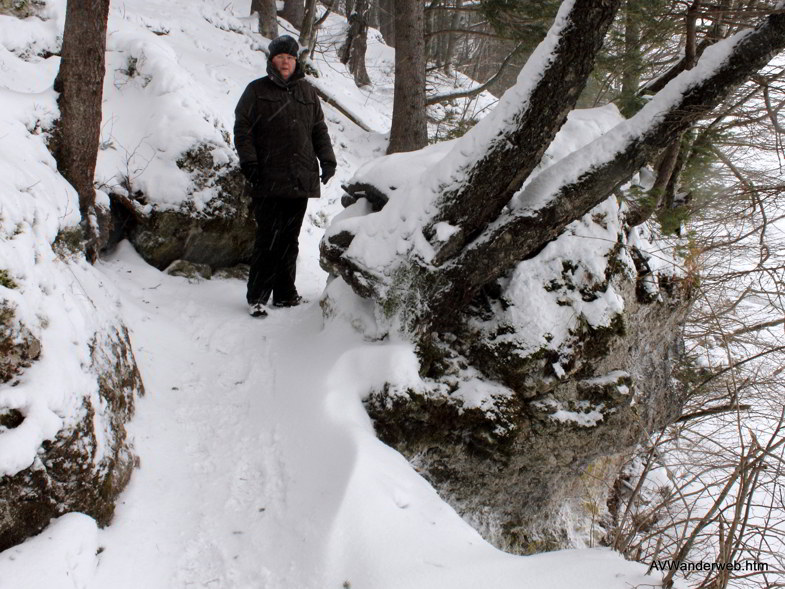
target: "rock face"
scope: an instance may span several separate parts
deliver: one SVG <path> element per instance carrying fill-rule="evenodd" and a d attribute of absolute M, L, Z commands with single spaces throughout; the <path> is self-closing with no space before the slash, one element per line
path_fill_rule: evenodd
<path fill-rule="evenodd" d="M 96 337 L 91 345 L 92 371 L 97 374 L 98 396 L 94 404 L 86 395 L 80 418 L 74 427 L 61 431 L 53 442 L 45 442 L 33 464 L 15 475 L 0 477 L 0 552 L 39 532 L 48 525 L 50 519 L 72 511 L 87 513 L 102 525 L 108 524 L 113 514 L 115 499 L 128 482 L 135 464 L 135 457 L 128 442 L 125 425 L 133 414 L 135 394 L 143 394 L 142 381 L 134 360 L 127 332 L 123 328 Z M 21 412 L 14 410 L 0 411 L 0 433 L 18 427 L 25 420 Z M 96 424 L 103 424 L 99 432 Z"/>
<path fill-rule="evenodd" d="M 9 381 L 19 374 L 35 360 L 39 357 L 41 349 L 40 342 L 30 331 L 27 327 L 16 321 L 13 307 L 3 300 L 0 304 L 0 383 L 4 383 Z M 0 426 L 5 425 L 2 410 L 0 410 Z"/>
<path fill-rule="evenodd" d="M 691 297 L 688 279 L 652 273 L 647 265 L 634 261 L 641 253 L 627 238 L 611 209 L 584 218 L 533 260 L 523 263 L 466 311 L 454 332 L 439 334 L 430 350 L 420 349 L 419 356 L 426 373 L 423 390 L 398 390 L 393 382 L 368 397 L 365 403 L 381 439 L 404 454 L 452 506 L 490 542 L 507 551 L 527 553 L 573 546 L 601 538 L 599 522 L 623 457 L 652 432 L 679 417 L 684 394 L 671 378 L 681 355 L 680 329 Z M 608 245 L 586 250 L 584 237 L 587 232 Z"/>
<path fill-rule="evenodd" d="M 42 0 L 0 0 L 0 14 L 5 14 L 21 18 L 26 18 L 35 15 L 46 3 Z"/>
<path fill-rule="evenodd" d="M 255 223 L 249 208 L 250 199 L 245 194 L 245 181 L 238 168 L 225 164 L 215 164 L 209 146 L 202 145 L 187 152 L 176 164 L 191 175 L 193 192 L 212 190 L 215 195 L 206 205 L 198 208 L 188 200 L 177 209 L 166 209 L 153 206 L 143 206 L 145 195 L 110 194 L 114 218 L 113 244 L 126 236 L 146 261 L 162 270 L 167 268 L 176 260 L 208 265 L 212 268 L 230 267 L 249 261 L 254 241 Z"/>

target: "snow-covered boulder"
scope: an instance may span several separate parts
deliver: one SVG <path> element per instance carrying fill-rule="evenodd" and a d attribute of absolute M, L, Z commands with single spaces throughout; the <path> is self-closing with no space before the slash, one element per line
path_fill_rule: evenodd
<path fill-rule="evenodd" d="M 102 525 L 108 524 L 114 512 L 115 501 L 130 479 L 136 460 L 124 426 L 133 414 L 135 397 L 143 392 L 141 377 L 135 363 L 127 332 L 119 325 L 117 330 L 96 333 L 89 343 L 90 365 L 84 368 L 90 373 L 84 390 L 57 391 L 69 396 L 70 407 L 39 407 L 29 397 L 22 403 L 14 403 L 15 391 L 0 386 L 0 521 L 0 552 L 45 529 L 51 519 L 70 512 L 81 512 L 89 515 Z M 51 427 L 46 437 L 31 454 L 31 440 L 42 416 L 49 411 L 46 422 L 61 422 Z M 36 385 L 36 379 L 22 376 L 17 383 Z M 32 463 L 19 469 L 33 454 Z M 61 418 L 54 410 L 66 414 Z"/>
<path fill-rule="evenodd" d="M 246 27 L 227 12 L 210 5 L 200 6 L 201 17 L 183 20 L 176 14 L 163 15 L 160 5 L 141 2 L 134 13 L 107 39 L 107 71 L 104 88 L 103 126 L 96 179 L 111 199 L 114 229 L 111 243 L 127 237 L 147 262 L 163 270 L 176 260 L 227 268 L 250 259 L 255 227 L 229 131 L 232 127 L 234 106 L 245 85 L 254 78 L 240 61 L 233 72 L 226 65 L 227 57 L 255 43 Z M 198 40 L 207 37 L 225 42 L 222 47 L 207 47 Z M 121 14 L 111 11 L 109 29 Z M 171 28 L 166 22 L 181 22 L 180 28 Z M 266 58 L 259 52 L 260 71 Z"/>
<path fill-rule="evenodd" d="M 56 17 L 21 19 L 0 15 L 3 87 L 0 91 L 0 125 L 4 133 L 0 148 L 0 382 L 0 552 L 41 530 L 52 518 L 73 511 L 86 513 L 105 525 L 111 517 L 115 499 L 130 477 L 135 460 L 125 426 L 133 413 L 135 396 L 142 393 L 142 383 L 131 349 L 129 335 L 118 315 L 119 297 L 104 282 L 100 270 L 88 265 L 81 250 L 77 193 L 57 172 L 55 162 L 47 148 L 43 129 L 51 128 L 57 116 L 56 96 L 51 88 L 58 60 L 44 55 L 55 46 L 59 29 Z"/>
<path fill-rule="evenodd" d="M 393 382 L 367 396 L 366 405 L 380 438 L 403 453 L 435 487 L 488 540 L 507 551 L 530 552 L 581 545 L 602 538 L 601 518 L 622 457 L 652 432 L 679 417 L 684 393 L 671 379 L 681 354 L 679 326 L 689 305 L 689 283 L 668 273 L 649 275 L 649 268 L 637 270 L 626 251 L 643 244 L 611 236 L 620 226 L 609 222 L 610 240 L 595 250 L 585 248 L 586 239 L 598 239 L 607 229 L 596 224 L 602 211 L 593 211 L 534 259 L 521 263 L 513 273 L 499 282 L 498 290 L 466 313 L 458 331 L 445 335 L 436 350 L 420 351 L 421 366 L 431 363 L 419 387 L 400 387 Z M 640 287 L 645 279 L 654 285 L 644 294 Z M 597 208 L 614 209 L 613 201 Z"/>
<path fill-rule="evenodd" d="M 245 194 L 245 182 L 238 168 L 228 163 L 216 164 L 209 146 L 202 145 L 189 151 L 177 160 L 177 166 L 188 173 L 192 180 L 193 190 L 214 190 L 216 195 L 197 207 L 192 200 L 186 200 L 176 208 L 150 204 L 141 192 L 130 196 L 128 192 L 117 187 L 111 196 L 115 229 L 113 242 L 127 237 L 143 258 L 152 265 L 164 270 L 177 260 L 218 268 L 231 267 L 249 261 L 254 243 L 255 225 L 250 209 L 250 200 Z"/>
<path fill-rule="evenodd" d="M 485 288 L 467 309 L 456 310 L 451 326 L 418 345 L 420 382 L 391 380 L 366 396 L 365 403 L 380 438 L 404 454 L 447 500 L 492 543 L 511 552 L 534 552 L 598 541 L 606 500 L 625 452 L 629 452 L 651 432 L 675 420 L 681 411 L 683 393 L 671 378 L 681 354 L 680 328 L 691 298 L 691 285 L 643 227 L 631 228 L 624 223 L 625 210 L 613 196 L 595 207 L 537 253 Z M 401 223 L 411 221 L 411 211 L 396 201 L 398 192 L 418 184 L 417 170 L 430 156 L 439 157 L 438 145 L 414 154 L 402 154 L 372 162 L 358 172 L 354 180 L 385 188 L 392 211 L 401 210 Z M 540 171 L 611 128 L 621 119 L 613 106 L 574 112 L 546 153 Z M 383 311 L 356 296 L 340 277 L 330 285 L 323 305 L 330 315 L 344 317 L 373 337 L 386 336 Z M 327 235 L 364 222 L 378 230 L 377 251 L 365 251 L 365 259 L 394 254 L 398 246 L 385 228 L 373 226 L 373 208 L 362 198 L 337 217 Z M 413 170 L 392 192 L 389 187 L 402 169 Z"/>

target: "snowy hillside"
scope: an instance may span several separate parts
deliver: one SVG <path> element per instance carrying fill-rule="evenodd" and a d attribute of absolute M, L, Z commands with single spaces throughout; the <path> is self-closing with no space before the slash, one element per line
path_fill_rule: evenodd
<path fill-rule="evenodd" d="M 89 357 L 94 334 L 127 325 L 147 395 L 136 400 L 136 416 L 128 426 L 140 463 L 120 500 L 111 526 L 99 530 L 94 520 L 78 513 L 63 515 L 38 536 L 0 553 L 0 589 L 97 589 L 148 588 L 315 589 L 552 588 L 620 589 L 658 583 L 641 564 L 627 562 L 607 549 L 589 548 L 524 557 L 507 555 L 489 545 L 447 505 L 401 455 L 378 441 L 360 399 L 387 380 L 418 380 L 416 357 L 408 343 L 368 343 L 344 321 L 325 323 L 318 303 L 327 279 L 318 264 L 318 243 L 328 222 L 339 210 L 340 185 L 382 151 L 391 113 L 393 54 L 375 33 L 369 42 L 368 67 L 374 86 L 360 91 L 333 53 L 342 40 L 344 18 L 331 15 L 314 59 L 323 76 L 312 82 L 375 132 L 363 131 L 333 107 L 323 105 L 340 166 L 319 201 L 310 202 L 300 245 L 298 288 L 309 304 L 294 309 L 274 310 L 265 321 L 250 320 L 245 310 L 243 281 L 233 278 L 194 281 L 167 275 L 146 264 L 126 241 L 94 267 L 59 243 L 57 256 L 51 243 L 79 221 L 76 193 L 59 175 L 44 142 L 58 111 L 52 85 L 58 66 L 57 52 L 66 0 L 48 0 L 40 18 L 0 17 L 0 257 L 2 305 L 14 311 L 6 330 L 24 324 L 41 344 L 42 354 L 17 380 L 0 385 L 0 410 L 23 413 L 22 427 L 0 427 L 0 476 L 13 475 L 33 464 L 40 445 L 80 418 L 86 397 L 100 407 Z M 264 40 L 254 32 L 248 0 L 129 0 L 111 5 L 102 140 L 96 180 L 106 190 L 142 191 L 151 207 L 203 206 L 214 194 L 211 186 L 198 186 L 176 162 L 186 150 L 207 145 L 215 163 L 236 164 L 230 137 L 234 106 L 246 84 L 265 71 Z M 97 412 L 96 430 L 107 427 Z"/>

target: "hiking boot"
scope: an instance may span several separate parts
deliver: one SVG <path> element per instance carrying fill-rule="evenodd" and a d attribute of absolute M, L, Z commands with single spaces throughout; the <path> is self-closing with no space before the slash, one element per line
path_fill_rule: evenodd
<path fill-rule="evenodd" d="M 267 311 L 263 303 L 253 303 L 249 305 L 249 313 L 251 317 L 258 318 L 262 318 L 267 316 Z"/>
<path fill-rule="evenodd" d="M 296 295 L 292 298 L 285 299 L 279 300 L 273 300 L 273 307 L 293 307 L 298 305 L 303 302 L 302 296 Z"/>

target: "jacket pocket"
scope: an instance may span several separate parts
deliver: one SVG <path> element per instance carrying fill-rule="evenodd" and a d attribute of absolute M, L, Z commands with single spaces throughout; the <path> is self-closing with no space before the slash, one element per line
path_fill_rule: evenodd
<path fill-rule="evenodd" d="M 269 196 L 278 196 L 285 195 L 292 190 L 292 178 L 288 169 L 276 167 L 266 167 L 261 170 L 259 183 L 260 193 Z"/>
<path fill-rule="evenodd" d="M 319 188 L 319 170 L 315 156 L 311 153 L 306 154 L 297 154 L 293 159 L 292 163 L 294 176 L 297 180 L 297 184 L 302 191 L 309 194 L 316 192 Z"/>

